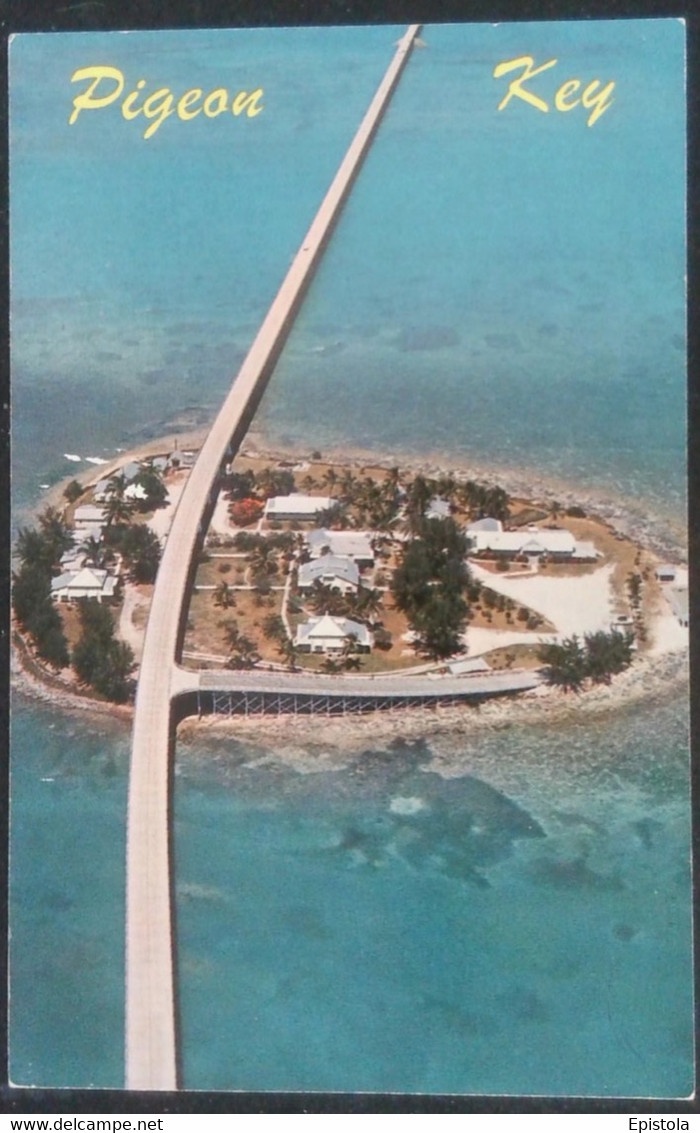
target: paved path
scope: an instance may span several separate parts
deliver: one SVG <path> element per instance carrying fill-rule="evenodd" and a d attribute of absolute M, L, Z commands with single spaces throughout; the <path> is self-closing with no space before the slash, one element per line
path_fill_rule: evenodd
<path fill-rule="evenodd" d="M 173 691 L 180 694 L 199 691 L 237 691 L 283 693 L 297 693 L 301 695 L 333 695 L 381 700 L 390 697 L 411 699 L 421 697 L 436 700 L 452 696 L 483 697 L 523 691 L 534 688 L 541 683 L 541 679 L 534 671 L 502 671 L 479 675 L 467 675 L 459 677 L 418 675 L 408 678 L 403 674 L 391 677 L 383 676 L 374 677 L 342 675 L 320 677 L 317 673 L 252 670 L 220 670 L 190 671 L 177 667 L 173 679 Z"/>
<path fill-rule="evenodd" d="M 180 497 L 163 553 L 155 588 L 145 637 L 134 718 L 128 804 L 127 844 L 126 953 L 126 1086 L 131 1089 L 171 1090 L 178 1086 L 172 902 L 170 805 L 172 765 L 173 717 L 172 711 L 173 679 L 182 644 L 183 620 L 195 552 L 202 540 L 216 499 L 219 470 L 237 451 L 247 431 L 327 241 L 410 54 L 419 26 L 413 24 L 402 38 L 387 71 L 207 437 Z"/>
<path fill-rule="evenodd" d="M 140 661 L 143 646 L 144 630 L 135 625 L 133 619 L 137 609 L 148 605 L 148 599 L 140 593 L 137 586 L 128 581 L 124 583 L 123 600 L 119 623 L 119 638 L 131 646 L 136 662 Z"/>

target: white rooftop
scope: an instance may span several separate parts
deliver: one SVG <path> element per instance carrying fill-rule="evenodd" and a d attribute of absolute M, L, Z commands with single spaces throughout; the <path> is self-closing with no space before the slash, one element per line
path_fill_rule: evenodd
<path fill-rule="evenodd" d="M 63 573 L 51 581 L 51 593 L 57 593 L 63 591 L 80 593 L 86 596 L 91 594 L 108 597 L 113 595 L 117 582 L 117 578 L 106 570 L 88 567 L 84 567 L 76 572 Z"/>
<path fill-rule="evenodd" d="M 301 587 L 310 585 L 317 579 L 331 576 L 352 585 L 357 586 L 359 582 L 359 571 L 353 559 L 348 557 L 331 554 L 326 554 L 300 566 L 298 580 Z"/>
<path fill-rule="evenodd" d="M 485 517 L 468 524 L 466 530 L 468 534 L 479 531 L 500 532 L 504 529 L 500 520 L 490 517 Z"/>
<path fill-rule="evenodd" d="M 295 639 L 297 644 L 321 644 L 325 643 L 341 645 L 349 635 L 353 635 L 357 640 L 357 645 L 370 647 L 372 643 L 372 635 L 366 626 L 349 618 L 335 617 L 327 614 L 317 617 L 313 617 L 298 626 Z"/>
<path fill-rule="evenodd" d="M 100 524 L 106 522 L 106 515 L 104 509 L 91 504 L 85 504 L 76 508 L 74 514 L 74 520 L 76 524 L 84 525 L 85 524 Z"/>
<path fill-rule="evenodd" d="M 475 551 L 480 552 L 490 550 L 496 552 L 515 554 L 538 554 L 549 553 L 570 555 L 574 553 L 577 543 L 571 532 L 561 529 L 539 529 L 530 527 L 524 530 L 508 531 L 481 528 L 475 529 L 470 525 L 468 531 Z"/>
<path fill-rule="evenodd" d="M 339 556 L 346 556 L 353 559 L 374 560 L 374 554 L 370 538 L 365 532 L 346 530 L 338 531 L 318 528 L 309 532 L 305 539 L 313 558 L 324 553 L 323 549 L 327 548 L 333 554 Z"/>
<path fill-rule="evenodd" d="M 451 512 L 451 507 L 449 501 L 443 498 L 435 496 L 431 499 L 425 511 L 426 518 L 446 518 L 450 516 Z"/>
<path fill-rule="evenodd" d="M 147 499 L 147 492 L 141 483 L 131 482 L 125 489 L 123 494 L 125 499 Z"/>
<path fill-rule="evenodd" d="M 330 497 L 318 496 L 311 496 L 297 493 L 293 493 L 288 495 L 269 498 L 265 504 L 264 515 L 273 518 L 277 515 L 290 515 L 301 518 L 307 516 L 312 518 L 317 514 L 331 507 L 335 501 Z"/>

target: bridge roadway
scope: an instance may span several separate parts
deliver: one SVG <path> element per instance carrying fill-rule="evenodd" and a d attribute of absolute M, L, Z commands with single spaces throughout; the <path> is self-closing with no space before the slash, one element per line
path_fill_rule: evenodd
<path fill-rule="evenodd" d="M 481 675 L 454 677 L 446 676 L 327 676 L 304 672 L 286 673 L 278 671 L 250 670 L 215 670 L 189 671 L 177 666 L 173 675 L 172 689 L 174 696 L 210 692 L 233 692 L 318 697 L 356 698 L 361 701 L 416 700 L 437 701 L 451 699 L 485 698 L 533 689 L 542 682 L 536 673 L 525 671 L 498 671 Z"/>
<path fill-rule="evenodd" d="M 187 597 L 198 547 L 211 517 L 221 466 L 235 454 L 248 428 L 306 290 L 408 58 L 421 25 L 411 25 L 401 41 L 354 138 L 207 437 L 177 505 L 157 576 L 144 642 L 133 724 L 127 824 L 126 968 L 126 1088 L 174 1090 L 179 1082 L 178 1066 L 171 838 L 172 760 L 174 721 L 172 706 L 174 667 L 181 653 Z"/>

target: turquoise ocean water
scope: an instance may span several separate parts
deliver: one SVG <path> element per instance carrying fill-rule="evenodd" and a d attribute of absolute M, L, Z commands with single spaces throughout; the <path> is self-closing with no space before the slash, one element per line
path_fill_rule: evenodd
<path fill-rule="evenodd" d="M 301 774 L 264 747 L 235 740 L 178 746 L 175 810 L 184 1081 L 189 1088 L 687 1095 L 693 1087 L 687 704 L 681 695 L 569 727 L 514 728 L 378 747 L 342 771 Z M 276 442 L 438 454 L 448 462 L 525 468 L 683 522 L 685 468 L 684 113 L 682 25 L 623 21 L 614 23 L 428 27 L 408 66 L 265 397 L 256 426 Z M 71 472 L 63 452 L 105 456 L 164 430 L 181 413 L 211 416 L 243 356 L 374 91 L 402 28 L 17 37 L 11 47 L 11 208 L 14 501 L 18 520 L 47 484 Z M 129 736 L 123 727 L 52 712 L 17 697 L 13 711 L 11 1076 L 18 1084 L 119 1086 L 122 1077 L 124 825 Z M 129 87 L 264 89 L 264 112 L 255 119 L 167 120 L 149 141 L 111 105 L 68 126 L 74 69 L 99 62 L 122 69 Z M 492 79 L 495 63 L 524 55 L 559 62 L 535 81 L 547 102 L 566 78 L 615 80 L 614 104 L 591 129 L 581 109 L 543 114 L 521 101 L 497 112 L 507 81 Z"/>

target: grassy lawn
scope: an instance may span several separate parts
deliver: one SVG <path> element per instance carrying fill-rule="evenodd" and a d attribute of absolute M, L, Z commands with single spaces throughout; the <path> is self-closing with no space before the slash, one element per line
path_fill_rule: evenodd
<path fill-rule="evenodd" d="M 641 614 L 644 618 L 658 607 L 661 591 L 654 577 L 655 558 L 629 540 L 617 535 L 604 521 L 591 517 L 572 517 L 561 513 L 554 519 L 546 508 L 519 497 L 511 500 L 511 525 L 546 524 L 570 530 L 577 540 L 592 542 L 602 556 L 594 563 L 548 563 L 539 568 L 544 577 L 584 577 L 611 563 L 614 568 L 612 576 L 615 612 L 630 613 L 627 581 L 631 573 L 640 573 L 644 579 Z M 212 589 L 192 594 L 185 650 L 226 655 L 222 624 L 235 619 L 240 631 L 253 640 L 264 661 L 282 661 L 276 644 L 266 639 L 261 627 L 266 615 L 281 613 L 282 590 L 275 590 L 264 600 L 251 592 L 235 591 L 236 606 L 225 610 L 214 605 Z M 386 591 L 377 619 L 392 636 L 391 648 L 360 655 L 362 671 L 370 673 L 411 667 L 424 662 L 403 638 L 409 628 L 406 617 L 394 608 L 392 596 Z M 326 495 L 337 498 L 341 491 L 340 484 L 349 467 L 356 480 L 368 478 L 380 484 L 390 473 L 370 464 L 360 467 L 322 459 L 307 461 L 308 467 L 294 470 L 296 492 Z M 548 634 L 556 628 L 546 620 L 529 629 L 526 621 L 517 618 L 520 603 L 510 601 L 504 610 L 491 606 L 482 598 L 471 606 L 469 627 Z M 195 584 L 214 588 L 225 580 L 232 589 L 248 581 L 247 560 L 231 554 L 200 563 Z M 538 665 L 536 647 L 515 646 L 496 650 L 488 658 L 495 668 Z M 378 556 L 375 570 L 363 573 L 363 584 L 370 587 L 379 571 L 388 582 L 401 557 L 400 545 L 390 546 L 386 560 Z M 293 461 L 280 463 L 265 457 L 237 456 L 233 468 L 238 471 L 292 466 Z M 264 528 L 276 531 L 308 531 L 316 525 L 312 522 L 276 521 Z M 322 666 L 324 655 L 301 654 L 297 664 L 314 671 Z M 288 613 L 292 631 L 312 613 L 307 606 L 298 614 Z M 480 563 L 494 574 L 494 584 L 501 573 L 515 576 L 522 568 L 515 564 L 507 573 L 496 570 L 494 563 Z M 283 586 L 286 577 L 281 569 L 269 578 L 271 586 Z M 459 524 L 466 524 L 470 516 L 460 507 L 454 513 Z M 216 550 L 228 550 L 231 544 L 219 538 Z M 338 480 L 330 486 L 325 475 L 333 470 Z"/>
<path fill-rule="evenodd" d="M 62 621 L 63 629 L 71 651 L 81 637 L 81 627 L 78 602 L 56 602 L 56 606 Z M 111 612 L 117 636 L 121 611 L 122 601 L 104 603 Z"/>
<path fill-rule="evenodd" d="M 265 618 L 271 614 L 281 614 L 282 592 L 274 592 L 259 606 L 256 595 L 251 591 L 236 592 L 236 605 L 225 609 L 214 605 L 212 591 L 192 593 L 189 609 L 184 646 L 184 651 L 207 653 L 228 656 L 229 648 L 224 637 L 226 624 L 235 621 L 240 632 L 254 641 L 263 661 L 281 662 L 276 644 L 267 639 L 262 629 Z M 190 668 L 200 668 L 195 659 L 185 659 L 186 666 Z"/>
<path fill-rule="evenodd" d="M 484 654 L 483 657 L 493 670 L 500 670 L 518 668 L 533 670 L 541 667 L 542 662 L 538 659 L 538 651 L 539 647 L 535 645 L 518 644 L 507 647 L 500 647 Z"/>
<path fill-rule="evenodd" d="M 195 586 L 217 586 L 223 581 L 227 582 L 229 586 L 233 586 L 247 583 L 246 577 L 247 559 L 230 557 L 224 558 L 217 557 L 201 563 L 197 569 Z M 274 585 L 283 584 L 285 578 L 278 576 L 271 576 L 270 580 Z"/>

